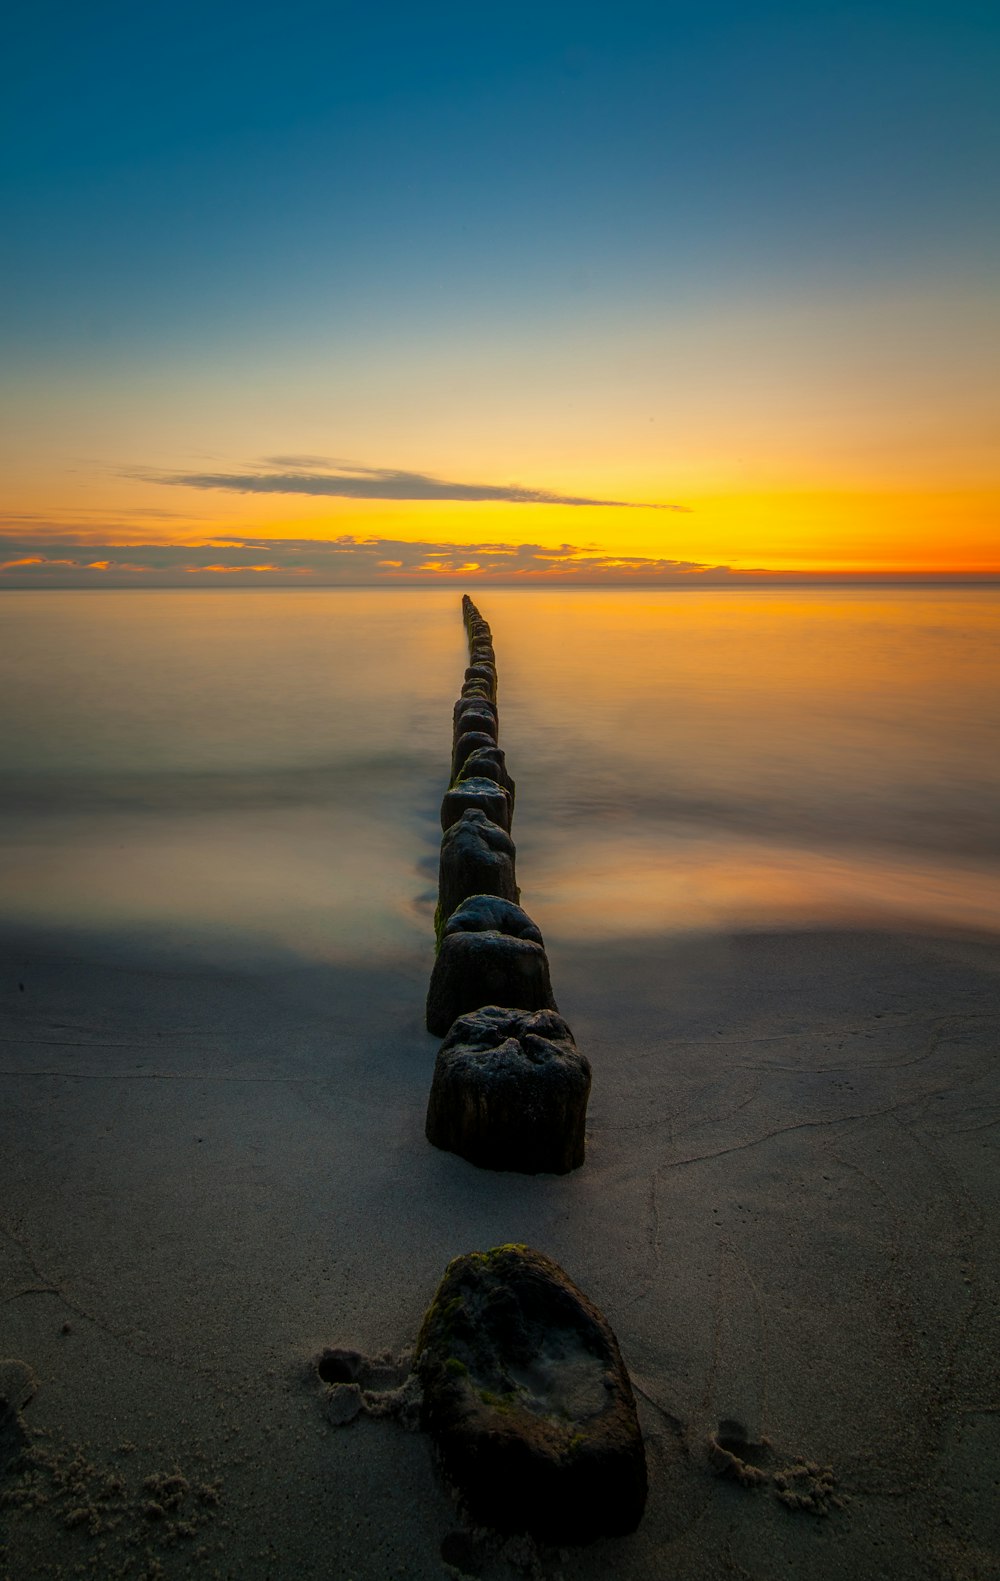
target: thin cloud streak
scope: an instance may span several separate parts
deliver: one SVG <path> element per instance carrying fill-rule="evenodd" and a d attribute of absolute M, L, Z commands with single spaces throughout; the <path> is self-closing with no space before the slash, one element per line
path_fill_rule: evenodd
<path fill-rule="evenodd" d="M 214 473 L 126 472 L 125 477 L 170 486 L 255 494 L 292 494 L 319 497 L 339 497 L 362 500 L 492 502 L 607 508 L 646 509 L 689 513 L 689 507 L 673 503 L 649 503 L 569 495 L 514 483 L 502 485 L 454 482 L 423 473 L 389 468 L 375 468 L 305 457 L 273 457 L 266 469 Z"/>

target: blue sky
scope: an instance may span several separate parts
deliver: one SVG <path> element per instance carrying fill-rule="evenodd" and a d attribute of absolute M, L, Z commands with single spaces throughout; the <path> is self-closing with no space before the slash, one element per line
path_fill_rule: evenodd
<path fill-rule="evenodd" d="M 445 315 L 455 305 L 494 319 L 573 293 L 606 296 L 742 283 L 765 274 L 814 278 L 960 269 L 975 277 L 996 266 L 1000 11 L 988 6 L 708 4 L 442 7 L 36 5 L 15 12 L 5 93 L 8 260 L 20 306 L 13 333 L 36 352 L 50 341 L 120 332 L 140 340 L 241 335 L 256 309 L 264 334 L 369 313 Z"/>
<path fill-rule="evenodd" d="M 718 344 L 703 383 L 749 391 L 781 385 L 789 416 L 789 467 L 770 461 L 784 420 L 779 401 L 765 447 L 768 488 L 856 484 L 858 465 L 806 455 L 794 422 L 805 407 L 846 434 L 849 385 L 885 376 L 885 411 L 920 383 L 971 392 L 965 430 L 979 436 L 990 422 L 978 357 L 980 301 L 995 303 L 1000 217 L 1000 10 L 987 4 L 771 4 L 335 6 L 293 2 L 286 5 L 37 4 L 14 12 L 5 35 L 3 320 L 0 336 L 16 433 L 5 464 L 17 504 L 68 520 L 72 468 L 103 468 L 107 486 L 81 485 L 85 509 L 112 514 L 136 503 L 112 478 L 172 466 L 179 474 L 236 471 L 273 452 L 315 450 L 354 465 L 454 476 L 575 496 L 673 498 L 675 475 L 694 492 L 733 487 L 734 454 L 757 443 L 707 407 L 699 432 L 718 421 L 717 461 L 688 483 L 689 435 L 666 458 L 652 452 L 630 474 L 622 432 L 632 423 L 666 422 L 699 383 L 698 357 L 684 341 L 692 325 L 706 346 L 716 325 L 733 343 L 731 368 Z M 950 491 L 982 486 L 982 459 L 952 466 Z M 582 474 L 576 458 L 595 455 L 608 435 L 605 472 Z M 922 324 L 933 342 L 915 374 L 911 348 Z M 677 375 L 657 416 L 657 379 Z M 910 303 L 902 328 L 883 310 Z M 794 348 L 809 343 L 809 368 L 799 368 Z M 857 356 L 841 367 L 846 337 Z M 865 449 L 852 432 L 840 448 Z"/>

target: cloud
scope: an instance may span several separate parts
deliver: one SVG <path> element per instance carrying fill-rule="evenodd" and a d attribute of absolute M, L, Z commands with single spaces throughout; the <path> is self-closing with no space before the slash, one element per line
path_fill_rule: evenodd
<path fill-rule="evenodd" d="M 0 533 L 0 587 L 293 586 L 540 586 L 689 587 L 818 584 L 834 581 L 940 581 L 948 578 L 925 576 L 840 577 L 806 572 L 777 572 L 666 557 L 614 555 L 595 546 L 411 541 L 345 535 L 334 538 L 278 539 L 212 534 L 195 543 L 127 543 L 52 541 Z M 995 576 L 965 579 L 996 582 Z"/>
<path fill-rule="evenodd" d="M 508 543 L 460 544 L 351 536 L 291 540 L 215 534 L 196 544 L 86 544 L 6 538 L 7 557 L 0 564 L 0 584 L 92 585 L 101 581 L 125 585 L 214 583 L 244 579 L 255 583 L 337 585 L 438 583 L 460 577 L 473 581 L 507 583 L 658 580 L 728 572 L 726 567 L 708 567 L 692 561 L 617 556 L 567 543 L 553 546 Z"/>
<path fill-rule="evenodd" d="M 362 500 L 496 502 L 608 508 L 649 509 L 688 513 L 688 507 L 676 504 L 635 502 L 570 495 L 513 483 L 504 485 L 454 482 L 425 473 L 333 462 L 315 456 L 272 457 L 260 468 L 232 473 L 129 472 L 124 475 L 141 481 L 206 490 L 218 490 L 254 494 L 294 494 L 318 497 L 339 497 Z"/>
<path fill-rule="evenodd" d="M 88 509 L 75 509 L 72 513 L 48 512 L 3 512 L 0 522 L 0 542 L 22 536 L 36 546 L 57 543 L 77 546 L 88 545 L 98 536 L 114 538 L 120 541 L 140 524 L 137 519 L 170 522 L 162 531 L 179 533 L 185 530 L 181 524 L 188 523 L 187 532 L 205 531 L 205 513 L 193 517 L 189 512 L 139 507 L 127 511 Z"/>

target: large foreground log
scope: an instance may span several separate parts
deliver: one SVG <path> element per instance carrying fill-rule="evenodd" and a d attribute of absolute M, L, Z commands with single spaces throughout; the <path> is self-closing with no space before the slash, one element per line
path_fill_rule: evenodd
<path fill-rule="evenodd" d="M 458 1257 L 451 1263 L 422 1325 L 414 1362 L 423 1387 L 422 1425 L 432 1435 L 441 1467 L 475 1521 L 504 1531 L 529 1532 L 548 1543 L 568 1544 L 632 1531 L 642 1517 L 647 1491 L 645 1454 L 631 1386 L 614 1334 L 603 1315 L 553 1260 L 527 1247 L 514 1245 Z"/>

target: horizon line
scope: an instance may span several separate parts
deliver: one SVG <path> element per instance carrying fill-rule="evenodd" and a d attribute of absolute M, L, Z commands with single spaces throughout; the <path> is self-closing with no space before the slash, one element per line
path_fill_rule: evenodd
<path fill-rule="evenodd" d="M 183 581 L 78 581 L 46 579 L 35 583 L 0 579 L 0 592 L 77 591 L 279 591 L 324 592 L 360 589 L 441 591 L 443 587 L 474 586 L 523 591 L 570 591 L 583 587 L 614 592 L 645 591 L 695 592 L 703 588 L 745 590 L 760 587 L 809 586 L 1000 586 L 1000 572 L 976 573 L 834 573 L 767 572 L 761 573 L 739 573 L 717 578 L 700 577 L 687 580 L 643 579 L 615 581 L 609 579 L 491 580 L 454 577 L 435 579 L 421 578 L 377 579 L 353 582 L 303 582 L 300 578 L 278 581 L 236 581 L 231 574 L 208 582 L 189 577 Z"/>

